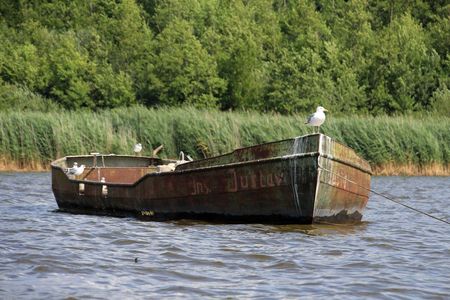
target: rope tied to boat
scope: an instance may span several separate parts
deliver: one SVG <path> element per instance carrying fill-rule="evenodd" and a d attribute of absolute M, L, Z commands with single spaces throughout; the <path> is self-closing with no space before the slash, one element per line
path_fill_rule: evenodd
<path fill-rule="evenodd" d="M 449 225 L 450 225 L 450 222 L 446 220 L 437 217 L 425 212 L 411 206 L 405 204 L 397 200 L 378 192 L 374 191 L 373 189 L 367 188 L 349 179 L 323 167 L 319 165 L 319 169 L 323 170 L 343 179 L 353 184 L 357 185 L 357 186 L 373 193 L 395 203 L 403 206 L 414 211 L 422 214 L 434 219 L 445 223 Z"/>

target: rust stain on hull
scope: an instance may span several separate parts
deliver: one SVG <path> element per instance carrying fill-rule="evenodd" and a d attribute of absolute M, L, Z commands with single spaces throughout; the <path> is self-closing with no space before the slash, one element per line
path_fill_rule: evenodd
<path fill-rule="evenodd" d="M 52 163 L 52 188 L 60 210 L 68 212 L 102 214 L 121 216 L 134 216 L 148 220 L 163 220 L 188 218 L 227 222 L 290 223 L 334 222 L 353 222 L 361 219 L 363 210 L 368 200 L 368 193 L 366 189 L 370 188 L 370 166 L 350 149 L 321 134 L 316 134 L 240 149 L 225 155 L 180 165 L 172 172 L 158 172 L 158 165 L 173 162 L 154 158 L 122 156 L 101 156 L 102 165 L 98 166 L 99 159 L 91 156 L 73 156 L 60 159 Z M 76 178 L 70 178 L 64 173 L 64 169 L 76 162 L 88 166 L 83 174 Z M 105 182 L 100 182 L 101 178 L 105 178 Z"/>

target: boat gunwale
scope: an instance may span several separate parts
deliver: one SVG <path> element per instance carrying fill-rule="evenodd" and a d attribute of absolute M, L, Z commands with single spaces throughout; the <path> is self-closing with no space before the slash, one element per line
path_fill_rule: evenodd
<path fill-rule="evenodd" d="M 85 180 L 67 179 L 71 182 L 78 183 L 86 183 L 92 185 L 106 185 L 112 187 L 135 187 L 148 177 L 155 177 L 177 175 L 215 169 L 220 169 L 240 166 L 245 165 L 250 165 L 275 161 L 282 160 L 286 160 L 294 158 L 313 157 L 323 157 L 346 165 L 359 170 L 370 175 L 372 174 L 371 171 L 365 169 L 360 166 L 344 160 L 338 159 L 332 156 L 315 151 L 316 152 L 311 152 L 287 155 L 267 158 L 248 161 L 237 162 L 228 164 L 208 166 L 193 169 L 179 170 L 175 170 L 170 172 L 148 173 L 141 177 L 133 183 L 113 183 Z M 51 165 L 52 169 L 58 169 L 63 171 L 63 168 L 52 163 Z M 91 157 L 89 156 L 69 156 L 72 157 Z M 121 157 L 121 155 L 114 155 L 117 157 Z M 131 167 L 122 167 L 125 168 L 133 168 Z M 60 160 L 66 159 L 64 158 L 58 159 Z"/>
<path fill-rule="evenodd" d="M 238 151 L 266 145 L 274 144 L 312 136 L 319 136 L 319 138 L 322 136 L 329 137 L 333 142 L 342 146 L 346 148 L 355 153 L 355 155 L 370 166 L 369 162 L 363 158 L 347 145 L 342 142 L 338 141 L 333 138 L 328 136 L 321 133 L 312 133 L 304 135 L 270 142 L 268 142 L 249 146 L 236 149 L 230 152 L 223 154 L 207 158 L 199 159 L 192 162 L 201 162 L 211 160 L 230 155 Z M 178 161 L 174 159 L 163 159 L 155 157 L 145 156 L 124 155 L 111 153 L 110 154 L 82 155 L 71 155 L 60 158 L 55 160 L 50 163 L 51 167 L 60 167 L 55 165 L 55 163 L 63 160 L 67 160 L 67 158 L 78 158 L 76 157 L 89 158 L 94 156 L 121 157 L 133 158 L 156 159 L 172 162 Z M 306 153 L 319 153 L 319 155 L 348 165 L 356 168 L 362 171 L 371 175 L 373 174 L 371 170 L 368 170 L 358 165 L 348 161 L 342 160 L 333 156 L 322 153 L 319 148 L 319 151 L 310 152 Z M 247 163 L 264 160 L 288 156 L 301 155 L 305 153 L 294 153 L 287 155 L 267 158 L 233 163 L 227 164 L 228 165 L 239 163 Z M 216 165 L 212 166 L 208 166 L 202 167 L 188 170 L 197 170 L 210 167 L 223 166 L 221 165 Z M 180 171 L 189 171 L 187 170 L 177 170 Z M 185 164 L 191 163 L 190 161 Z M 132 168 L 130 167 L 123 167 L 126 168 Z"/>
<path fill-rule="evenodd" d="M 310 134 L 309 134 L 298 136 L 292 138 L 288 138 L 280 140 L 262 143 L 260 144 L 243 147 L 235 149 L 233 151 L 223 154 L 211 157 L 195 160 L 196 164 L 198 162 L 202 162 L 219 158 L 230 155 L 234 153 L 239 151 L 267 145 L 279 143 L 288 141 L 292 141 L 299 138 L 304 138 L 314 136 L 319 136 L 319 140 L 321 136 L 325 136 L 330 138 L 333 142 L 342 146 L 352 151 L 365 162 L 370 165 L 367 160 L 366 160 L 359 155 L 351 148 L 347 145 L 333 138 L 321 133 L 312 133 Z M 369 173 L 372 174 L 371 170 Z M 245 161 L 248 162 L 250 161 Z"/>

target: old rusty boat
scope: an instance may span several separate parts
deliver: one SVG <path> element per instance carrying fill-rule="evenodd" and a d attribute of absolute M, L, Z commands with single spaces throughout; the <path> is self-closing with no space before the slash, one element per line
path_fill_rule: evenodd
<path fill-rule="evenodd" d="M 65 157 L 52 162 L 52 189 L 60 210 L 65 212 L 137 217 L 152 220 L 192 219 L 225 222 L 293 223 L 308 224 L 315 222 L 355 222 L 360 221 L 369 196 L 371 169 L 369 164 L 348 147 L 322 134 L 311 134 L 290 139 L 238 149 L 228 154 L 190 162 L 138 156 L 97 154 Z M 69 175 L 66 170 L 76 162 L 86 166 L 80 175 Z"/>

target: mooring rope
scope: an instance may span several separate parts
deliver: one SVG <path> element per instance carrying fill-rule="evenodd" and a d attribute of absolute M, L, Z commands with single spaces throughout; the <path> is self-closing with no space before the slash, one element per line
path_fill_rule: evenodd
<path fill-rule="evenodd" d="M 331 171 L 322 167 L 319 164 L 319 169 L 326 171 L 334 175 L 352 183 L 379 196 L 410 209 L 417 212 L 425 215 L 436 220 L 443 222 L 450 225 L 450 222 L 446 220 L 436 217 L 430 214 L 413 207 L 400 202 L 400 201 L 396 200 L 381 193 L 375 191 L 369 188 L 367 188 L 349 179 Z"/>

